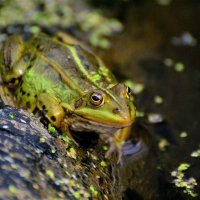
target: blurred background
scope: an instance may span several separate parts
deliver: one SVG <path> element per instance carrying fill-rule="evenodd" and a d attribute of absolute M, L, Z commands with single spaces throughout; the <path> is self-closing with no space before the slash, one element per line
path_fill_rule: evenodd
<path fill-rule="evenodd" d="M 41 32 L 51 35 L 61 31 L 69 34 L 86 44 L 103 59 L 105 63 L 109 66 L 120 81 L 125 81 L 132 89 L 135 95 L 135 102 L 137 110 L 137 130 L 142 138 L 147 134 L 150 141 L 146 143 L 151 156 L 140 156 L 139 167 L 134 168 L 136 162 L 133 158 L 130 163 L 123 165 L 117 177 L 121 190 L 120 194 L 122 199 L 200 199 L 199 185 L 200 181 L 200 118 L 200 50 L 200 2 L 196 0 L 91 0 L 84 1 L 74 0 L 35 0 L 31 1 L 21 0 L 0 0 L 0 47 L 8 36 L 14 34 L 20 34 L 26 39 Z M 113 199 L 117 199 L 116 195 Z"/>

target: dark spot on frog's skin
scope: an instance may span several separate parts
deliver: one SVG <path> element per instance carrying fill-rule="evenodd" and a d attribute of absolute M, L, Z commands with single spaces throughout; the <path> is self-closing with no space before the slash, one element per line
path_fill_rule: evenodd
<path fill-rule="evenodd" d="M 79 53 L 78 52 L 78 57 L 79 57 L 81 61 L 85 60 L 83 55 Z"/>
<path fill-rule="evenodd" d="M 28 98 L 30 95 L 30 93 L 27 93 Z"/>
<path fill-rule="evenodd" d="M 81 60 L 86 71 L 89 71 L 89 65 L 87 61 L 83 55 L 79 53 L 78 52 L 78 56 L 80 60 Z"/>
<path fill-rule="evenodd" d="M 31 105 L 29 101 L 26 102 L 26 107 L 29 108 L 31 108 Z"/>
<path fill-rule="evenodd" d="M 89 71 L 89 67 L 88 63 L 84 63 L 84 68 L 88 71 Z"/>
<path fill-rule="evenodd" d="M 27 94 L 26 93 L 23 89 L 21 86 L 20 91 L 22 94 L 23 95 Z"/>
<path fill-rule="evenodd" d="M 43 104 L 42 109 L 45 110 L 46 108 L 45 104 L 44 106 Z"/>
<path fill-rule="evenodd" d="M 58 41 L 63 42 L 63 38 L 62 37 L 58 35 L 57 38 Z"/>
<path fill-rule="evenodd" d="M 12 78 L 9 82 L 12 84 L 14 84 L 15 83 L 17 79 L 16 78 Z"/>
<path fill-rule="evenodd" d="M 37 43 L 36 48 L 40 51 L 44 50 L 44 46 L 42 44 L 38 44 Z"/>
<path fill-rule="evenodd" d="M 113 113 L 117 114 L 120 113 L 120 109 L 118 108 L 114 108 L 113 111 Z"/>
<path fill-rule="evenodd" d="M 77 100 L 75 103 L 75 107 L 76 109 L 80 107 L 83 103 L 83 100 L 81 99 Z"/>
<path fill-rule="evenodd" d="M 37 50 L 40 46 L 40 44 L 37 44 L 36 46 Z"/>
<path fill-rule="evenodd" d="M 55 116 L 51 116 L 50 118 L 54 123 L 56 121 L 56 117 Z"/>
<path fill-rule="evenodd" d="M 34 97 L 37 98 L 37 94 L 35 94 Z"/>
<path fill-rule="evenodd" d="M 23 83 L 23 81 L 21 81 L 19 85 L 19 87 L 21 87 Z"/>
<path fill-rule="evenodd" d="M 31 57 L 31 55 L 29 53 L 24 56 L 24 61 L 26 62 L 30 61 Z"/>
<path fill-rule="evenodd" d="M 30 60 L 30 63 L 31 63 L 35 60 L 35 56 L 32 56 Z M 30 66 L 31 66 L 32 65 L 30 65 Z"/>

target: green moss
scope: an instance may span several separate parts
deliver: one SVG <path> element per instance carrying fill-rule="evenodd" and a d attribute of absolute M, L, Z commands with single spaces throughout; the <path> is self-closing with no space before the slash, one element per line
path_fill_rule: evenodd
<path fill-rule="evenodd" d="M 68 150 L 67 154 L 68 156 L 74 159 L 76 159 L 76 152 L 74 148 L 72 147 Z"/>
<path fill-rule="evenodd" d="M 107 151 L 108 150 L 108 146 L 104 145 L 102 146 L 103 150 Z"/>
<path fill-rule="evenodd" d="M 10 113 L 9 116 L 12 120 L 14 118 L 14 114 L 12 113 Z"/>
<path fill-rule="evenodd" d="M 46 170 L 46 175 L 50 177 L 51 179 L 55 179 L 53 178 L 55 177 L 53 171 L 49 170 Z"/>
<path fill-rule="evenodd" d="M 98 191 L 96 189 L 92 184 L 90 187 L 91 188 L 89 188 L 93 195 L 94 196 L 96 197 L 98 195 Z"/>
<path fill-rule="evenodd" d="M 50 123 L 48 126 L 48 131 L 52 134 L 54 135 L 56 132 L 55 126 L 54 128 Z"/>
<path fill-rule="evenodd" d="M 100 165 L 103 167 L 106 167 L 107 165 L 108 164 L 104 161 L 101 161 Z"/>
<path fill-rule="evenodd" d="M 51 151 L 52 154 L 55 154 L 56 152 L 55 148 L 54 150 L 53 148 Z"/>
<path fill-rule="evenodd" d="M 72 142 L 71 137 L 70 139 L 67 135 L 67 133 L 63 133 L 62 135 L 62 139 L 67 145 L 71 145 Z"/>
<path fill-rule="evenodd" d="M 71 175 L 69 171 L 66 170 L 65 173 L 68 177 L 69 176 Z"/>
<path fill-rule="evenodd" d="M 16 193 L 16 187 L 13 185 L 9 185 L 9 188 L 8 188 L 11 193 Z"/>
<path fill-rule="evenodd" d="M 81 194 L 77 191 L 73 193 L 73 196 L 77 199 L 81 199 Z"/>
<path fill-rule="evenodd" d="M 45 138 L 41 137 L 39 140 L 40 143 L 45 143 L 46 139 L 45 141 Z"/>

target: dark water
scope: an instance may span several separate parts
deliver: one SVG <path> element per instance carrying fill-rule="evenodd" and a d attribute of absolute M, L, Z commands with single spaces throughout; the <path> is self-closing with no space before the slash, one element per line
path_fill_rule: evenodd
<path fill-rule="evenodd" d="M 168 148 L 162 152 L 158 150 L 156 156 L 157 160 L 150 160 L 144 157 L 143 169 L 140 164 L 142 173 L 134 170 L 133 169 L 137 162 L 131 163 L 129 167 L 125 169 L 122 180 L 127 180 L 121 185 L 126 186 L 126 199 L 188 199 L 193 198 L 183 193 L 183 189 L 179 189 L 174 186 L 170 172 L 175 169 L 183 162 L 190 163 L 192 167 L 185 173 L 187 177 L 194 177 L 199 184 L 200 180 L 200 158 L 192 158 L 190 155 L 193 151 L 199 148 L 200 142 L 200 108 L 199 104 L 200 100 L 200 47 L 199 43 L 200 39 L 200 21 L 198 20 L 200 11 L 200 3 L 193 1 L 185 3 L 175 2 L 168 6 L 162 6 L 146 4 L 136 6 L 132 4 L 126 7 L 126 13 L 120 13 L 121 18 L 125 24 L 125 30 L 123 34 L 115 39 L 113 49 L 107 52 L 105 59 L 113 68 L 117 75 L 145 84 L 145 88 L 143 92 L 136 96 L 136 101 L 137 109 L 146 113 L 160 113 L 164 118 L 164 122 L 153 125 L 148 125 L 148 129 L 153 136 L 156 147 L 161 139 L 166 139 L 169 143 Z M 164 62 L 166 58 L 172 59 L 174 63 L 180 62 L 184 64 L 184 71 L 178 72 L 174 69 L 174 65 L 168 67 Z M 158 95 L 164 98 L 161 105 L 154 103 L 154 97 Z M 184 131 L 188 133 L 187 138 L 182 138 L 178 135 Z M 139 173 L 142 180 L 140 183 L 136 181 Z M 188 36 L 192 36 L 194 40 L 188 40 Z M 155 172 L 158 168 L 163 169 L 158 172 Z M 199 188 L 195 187 L 198 194 Z M 135 174 L 130 175 L 131 172 L 135 172 Z M 199 196 L 194 199 L 199 199 Z M 154 196 L 150 194 L 152 192 Z"/>

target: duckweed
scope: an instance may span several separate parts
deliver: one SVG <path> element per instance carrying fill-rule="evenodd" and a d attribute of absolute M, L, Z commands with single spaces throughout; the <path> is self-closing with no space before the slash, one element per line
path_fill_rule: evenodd
<path fill-rule="evenodd" d="M 182 62 L 177 62 L 174 67 L 175 67 L 175 71 L 180 72 L 184 71 L 185 66 L 184 65 Z"/>
<path fill-rule="evenodd" d="M 194 188 L 197 184 L 197 182 L 193 177 L 187 178 L 185 177 L 184 170 L 185 172 L 188 168 L 189 170 L 190 164 L 186 163 L 181 163 L 177 169 L 171 172 L 171 176 L 174 177 L 174 181 L 173 181 L 176 186 L 177 187 L 185 189 L 183 191 L 183 192 L 193 197 L 196 197 L 197 195 L 198 194 L 194 192 Z"/>

